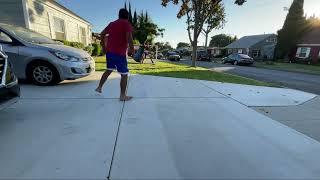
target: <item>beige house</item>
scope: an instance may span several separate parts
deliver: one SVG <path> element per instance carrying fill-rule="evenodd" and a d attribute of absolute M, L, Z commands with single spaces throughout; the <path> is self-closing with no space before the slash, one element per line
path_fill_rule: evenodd
<path fill-rule="evenodd" d="M 75 42 L 80 42 L 88 46 L 91 42 L 92 32 L 90 23 L 73 12 L 60 4 L 54 0 L 0 0 L 0 22 L 10 24 L 21 26 L 35 31 L 44 35 L 52 39 L 61 40 L 65 40 Z"/>

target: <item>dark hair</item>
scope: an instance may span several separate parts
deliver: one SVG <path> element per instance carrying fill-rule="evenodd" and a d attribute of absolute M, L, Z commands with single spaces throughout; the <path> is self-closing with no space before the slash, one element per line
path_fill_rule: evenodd
<path fill-rule="evenodd" d="M 129 13 L 126 9 L 122 8 L 124 9 L 120 9 L 119 12 L 119 19 L 129 19 Z"/>

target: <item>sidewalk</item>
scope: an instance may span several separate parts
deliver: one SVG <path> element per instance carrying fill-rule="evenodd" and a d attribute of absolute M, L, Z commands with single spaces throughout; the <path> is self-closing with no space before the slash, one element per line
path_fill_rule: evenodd
<path fill-rule="evenodd" d="M 256 111 L 261 113 L 290 127 L 310 137 L 311 137 L 320 142 L 320 98 L 318 97 L 307 102 L 297 106 L 291 106 L 269 107 L 253 107 Z"/>
<path fill-rule="evenodd" d="M 22 86 L 22 98 L 20 102 L 4 110 L 0 117 L 3 121 L 0 127 L 0 139 L 2 146 L 0 153 L 0 178 L 48 178 L 103 179 L 107 177 L 111 179 L 211 179 L 227 179 L 298 178 L 302 179 L 320 178 L 319 155 L 320 143 L 276 121 L 259 113 L 247 106 L 275 106 L 282 105 L 294 107 L 314 98 L 314 95 L 293 90 L 278 89 L 237 85 L 203 81 L 135 75 L 130 77 L 129 94 L 135 97 L 133 101 L 122 103 L 118 101 L 119 82 L 118 75 L 109 81 L 103 95 L 97 96 L 93 91 L 99 75 L 74 82 L 67 82 L 57 87 L 37 87 L 26 85 Z"/>

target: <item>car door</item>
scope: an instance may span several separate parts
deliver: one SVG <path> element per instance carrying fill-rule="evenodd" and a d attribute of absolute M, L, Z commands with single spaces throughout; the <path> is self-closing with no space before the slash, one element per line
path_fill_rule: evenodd
<path fill-rule="evenodd" d="M 23 63 L 22 59 L 24 58 L 19 54 L 19 48 L 21 44 L 22 43 L 20 43 L 9 35 L 1 30 L 0 31 L 0 44 L 2 47 L 4 52 L 7 54 L 8 58 L 8 59 L 11 63 L 15 74 L 19 77 L 21 77 L 21 74 L 24 73 Z M 23 67 L 23 71 L 21 70 Z"/>

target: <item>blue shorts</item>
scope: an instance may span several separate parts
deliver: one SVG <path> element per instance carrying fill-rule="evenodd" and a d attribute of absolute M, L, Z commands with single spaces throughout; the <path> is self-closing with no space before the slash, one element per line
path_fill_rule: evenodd
<path fill-rule="evenodd" d="M 126 56 L 123 56 L 112 53 L 108 53 L 106 54 L 107 62 L 107 70 L 116 70 L 121 74 L 128 74 L 129 70 L 128 67 L 127 60 Z"/>

